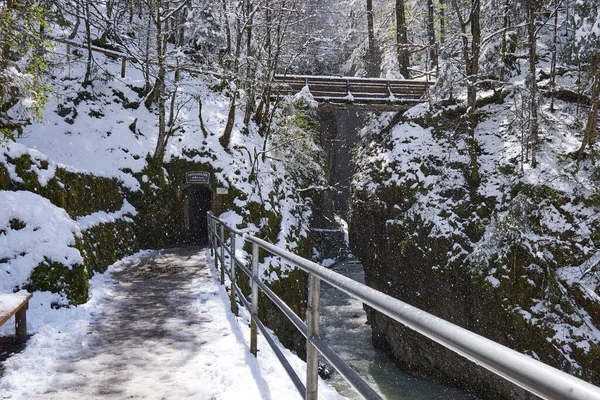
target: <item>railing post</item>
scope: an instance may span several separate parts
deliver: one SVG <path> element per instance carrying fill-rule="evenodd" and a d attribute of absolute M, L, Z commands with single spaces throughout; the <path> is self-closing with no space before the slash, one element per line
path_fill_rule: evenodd
<path fill-rule="evenodd" d="M 217 225 L 219 224 L 215 219 L 214 224 L 214 231 L 213 229 L 214 235 L 214 249 L 215 253 L 214 257 L 215 263 L 215 268 L 219 269 L 219 262 L 220 262 L 218 253 L 219 235 L 217 229 Z"/>
<path fill-rule="evenodd" d="M 230 277 L 231 281 L 230 296 L 231 310 L 237 317 L 238 311 L 236 300 L 235 290 L 236 284 L 236 276 L 235 253 L 236 242 L 235 237 L 236 234 L 231 230 L 231 244 L 230 251 L 231 253 L 230 258 Z"/>
<path fill-rule="evenodd" d="M 127 58 L 125 57 L 122 58 L 121 71 L 121 78 L 125 78 L 126 68 L 126 64 Z"/>
<path fill-rule="evenodd" d="M 257 243 L 253 243 L 252 248 L 252 275 L 251 298 L 251 316 L 252 314 L 251 325 L 250 352 L 256 357 L 258 352 L 257 345 L 257 337 L 258 331 L 257 326 L 254 320 L 257 316 L 258 312 L 258 286 L 256 282 L 258 278 L 258 269 L 259 247 Z"/>
<path fill-rule="evenodd" d="M 211 216 L 207 212 L 207 223 L 208 237 L 210 253 L 211 257 L 214 255 L 213 246 L 213 235 L 212 224 L 213 222 Z"/>
<path fill-rule="evenodd" d="M 220 281 L 221 285 L 223 285 L 225 281 L 225 270 L 224 272 L 225 265 L 224 258 L 225 248 L 225 244 L 224 225 L 222 224 L 220 225 L 221 245 L 221 249 L 220 247 L 221 253 L 221 262 Z"/>
<path fill-rule="evenodd" d="M 311 338 L 319 335 L 319 312 L 320 290 L 320 279 L 312 274 L 309 275 L 308 298 L 307 321 L 308 332 L 307 339 L 307 366 L 306 389 L 305 400 L 318 400 L 318 379 L 319 355 L 318 351 L 311 342 Z"/>

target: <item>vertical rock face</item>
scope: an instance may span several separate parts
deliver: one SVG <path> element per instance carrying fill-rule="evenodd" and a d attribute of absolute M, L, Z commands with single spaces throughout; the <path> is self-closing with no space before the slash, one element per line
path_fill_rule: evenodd
<path fill-rule="evenodd" d="M 598 332 L 600 297 L 597 272 L 582 275 L 586 265 L 592 266 L 598 246 L 598 224 L 591 228 L 585 216 L 598 213 L 600 204 L 573 190 L 563 190 L 569 182 L 561 181 L 562 191 L 548 184 L 529 184 L 520 180 L 510 159 L 503 158 L 500 139 L 493 132 L 479 131 L 485 138 L 479 162 L 483 180 L 475 192 L 469 186 L 468 177 L 470 160 L 461 132 L 444 130 L 445 121 L 427 121 L 427 128 L 408 121 L 387 131 L 379 126 L 370 126 L 357 153 L 357 173 L 354 179 L 350 227 L 350 250 L 364 263 L 366 284 L 374 288 L 495 341 L 592 382 L 598 382 L 600 352 Z M 530 395 L 417 333 L 372 310 L 368 310 L 375 345 L 388 350 L 399 364 L 409 372 L 430 377 L 474 392 L 486 398 L 526 398 Z M 586 226 L 585 234 L 575 227 Z"/>

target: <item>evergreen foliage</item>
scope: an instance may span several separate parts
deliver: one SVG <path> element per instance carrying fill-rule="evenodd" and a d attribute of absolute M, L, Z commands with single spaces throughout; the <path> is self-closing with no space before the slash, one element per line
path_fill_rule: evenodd
<path fill-rule="evenodd" d="M 24 126 L 30 123 L 31 119 L 41 119 L 50 89 L 47 82 L 46 72 L 48 68 L 48 63 L 46 53 L 50 49 L 50 45 L 43 35 L 47 27 L 46 16 L 47 10 L 39 1 L 21 0 L 8 0 L 4 5 L 0 5 L 0 140 L 12 139 L 21 134 Z"/>

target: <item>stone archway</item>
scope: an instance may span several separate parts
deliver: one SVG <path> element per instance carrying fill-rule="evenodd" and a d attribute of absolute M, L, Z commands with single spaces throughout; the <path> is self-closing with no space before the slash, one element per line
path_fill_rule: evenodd
<path fill-rule="evenodd" d="M 189 185 L 183 190 L 184 204 L 184 219 L 187 241 L 196 244 L 205 244 L 208 242 L 207 223 L 207 212 L 212 210 L 212 192 L 208 186 L 202 185 Z"/>

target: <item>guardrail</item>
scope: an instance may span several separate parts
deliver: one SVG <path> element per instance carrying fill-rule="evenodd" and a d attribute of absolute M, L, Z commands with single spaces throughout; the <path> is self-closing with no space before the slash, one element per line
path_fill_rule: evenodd
<path fill-rule="evenodd" d="M 225 280 L 225 275 L 229 276 L 231 283 L 230 299 L 232 312 L 237 313 L 237 299 L 251 312 L 251 336 L 250 351 L 257 356 L 257 334 L 260 329 L 302 396 L 308 400 L 317 400 L 318 361 L 320 353 L 365 399 L 382 399 L 379 395 L 319 337 L 319 301 L 321 280 L 359 300 L 393 319 L 435 341 L 528 391 L 545 399 L 578 400 L 600 400 L 600 388 L 435 316 L 289 252 L 263 240 L 228 226 L 225 222 L 208 212 L 209 245 L 218 269 L 220 263 L 221 285 Z M 307 319 L 306 323 L 261 281 L 258 271 L 259 248 L 279 257 L 309 274 Z M 295 372 L 258 317 L 258 293 L 259 289 L 275 304 L 307 339 L 307 375 L 304 384 Z M 251 270 L 234 255 L 238 238 L 252 244 Z M 236 282 L 238 267 L 251 279 L 251 301 L 247 300 Z M 229 265 L 225 266 L 225 253 L 229 254 Z"/>

